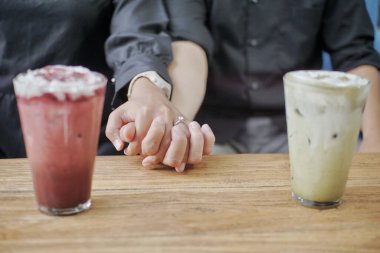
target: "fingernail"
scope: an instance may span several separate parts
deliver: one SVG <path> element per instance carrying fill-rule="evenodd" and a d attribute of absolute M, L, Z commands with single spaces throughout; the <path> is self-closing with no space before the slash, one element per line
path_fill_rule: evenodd
<path fill-rule="evenodd" d="M 186 164 L 187 163 L 183 163 L 178 167 L 176 168 L 177 172 L 181 172 L 180 173 L 184 171 Z"/>
<path fill-rule="evenodd" d="M 143 160 L 142 163 L 143 167 L 149 167 L 153 165 L 148 161 Z"/>
<path fill-rule="evenodd" d="M 210 126 L 208 124 L 205 124 L 201 127 L 207 128 L 205 129 L 211 130 Z"/>
<path fill-rule="evenodd" d="M 155 161 L 155 157 L 153 156 L 148 156 L 144 158 L 142 162 L 142 165 L 145 167 L 150 167 L 156 164 Z"/>
<path fill-rule="evenodd" d="M 151 169 L 155 169 L 155 164 L 151 163 L 152 162 L 148 160 L 150 159 L 145 159 L 142 161 L 142 165 L 144 168 Z"/>
<path fill-rule="evenodd" d="M 114 140 L 113 144 L 115 147 L 117 151 L 121 151 L 122 147 L 123 147 L 123 143 L 118 139 Z"/>
<path fill-rule="evenodd" d="M 200 128 L 200 126 L 198 122 L 194 121 L 193 121 L 189 124 L 190 128 L 191 128 L 195 130 Z"/>

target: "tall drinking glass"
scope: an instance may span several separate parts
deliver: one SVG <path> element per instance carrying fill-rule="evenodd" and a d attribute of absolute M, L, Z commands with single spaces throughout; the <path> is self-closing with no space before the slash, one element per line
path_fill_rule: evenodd
<path fill-rule="evenodd" d="M 27 154 L 32 170 L 35 194 L 38 205 L 40 211 L 53 215 L 65 215 L 74 214 L 88 209 L 91 205 L 90 197 L 94 162 L 96 154 L 106 83 L 106 78 L 102 75 L 81 67 L 54 65 L 20 74 L 13 80 L 21 123 Z"/>
<path fill-rule="evenodd" d="M 369 81 L 354 75 L 341 72 L 329 71 L 294 71 L 287 73 L 284 77 L 287 125 L 291 174 L 291 183 L 293 199 L 306 206 L 318 208 L 327 208 L 339 205 L 344 192 L 352 159 L 357 143 L 364 107 L 370 86 Z"/>

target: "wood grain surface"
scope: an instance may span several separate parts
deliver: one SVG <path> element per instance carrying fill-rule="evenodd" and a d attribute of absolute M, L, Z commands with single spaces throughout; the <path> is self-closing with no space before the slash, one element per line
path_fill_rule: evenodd
<path fill-rule="evenodd" d="M 343 203 L 338 208 L 321 211 L 300 206 L 291 199 L 290 190 L 290 177 L 288 157 L 286 154 L 209 156 L 200 164 L 191 168 L 181 174 L 169 169 L 149 170 L 142 168 L 140 157 L 97 157 L 92 194 L 93 205 L 90 210 L 78 215 L 63 217 L 47 216 L 37 211 L 33 191 L 30 169 L 26 159 L 16 159 L 0 160 L 0 252 L 93 252 L 292 252 L 380 252 L 380 154 L 376 154 L 357 154 L 354 159 Z"/>

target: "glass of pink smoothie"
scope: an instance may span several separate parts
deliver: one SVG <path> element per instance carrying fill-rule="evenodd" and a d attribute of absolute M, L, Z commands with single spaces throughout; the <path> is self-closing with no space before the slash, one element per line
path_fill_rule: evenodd
<path fill-rule="evenodd" d="M 27 154 L 32 170 L 35 194 L 39 209 L 44 213 L 55 215 L 67 215 L 79 213 L 90 208 L 91 204 L 90 196 L 93 171 L 98 142 L 105 90 L 107 81 L 104 76 L 81 67 L 55 65 L 21 73 L 13 80 L 21 123 Z"/>

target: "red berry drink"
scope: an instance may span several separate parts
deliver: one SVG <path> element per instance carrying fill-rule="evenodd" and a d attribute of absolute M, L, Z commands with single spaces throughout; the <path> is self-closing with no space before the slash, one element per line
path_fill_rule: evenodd
<path fill-rule="evenodd" d="M 106 77 L 82 67 L 58 66 L 50 66 L 20 74 L 14 80 L 14 85 L 22 128 L 27 154 L 32 170 L 35 194 L 40 211 L 54 215 L 65 215 L 74 214 L 88 209 L 91 204 L 90 196 L 93 170 L 97 147 L 106 85 Z"/>

